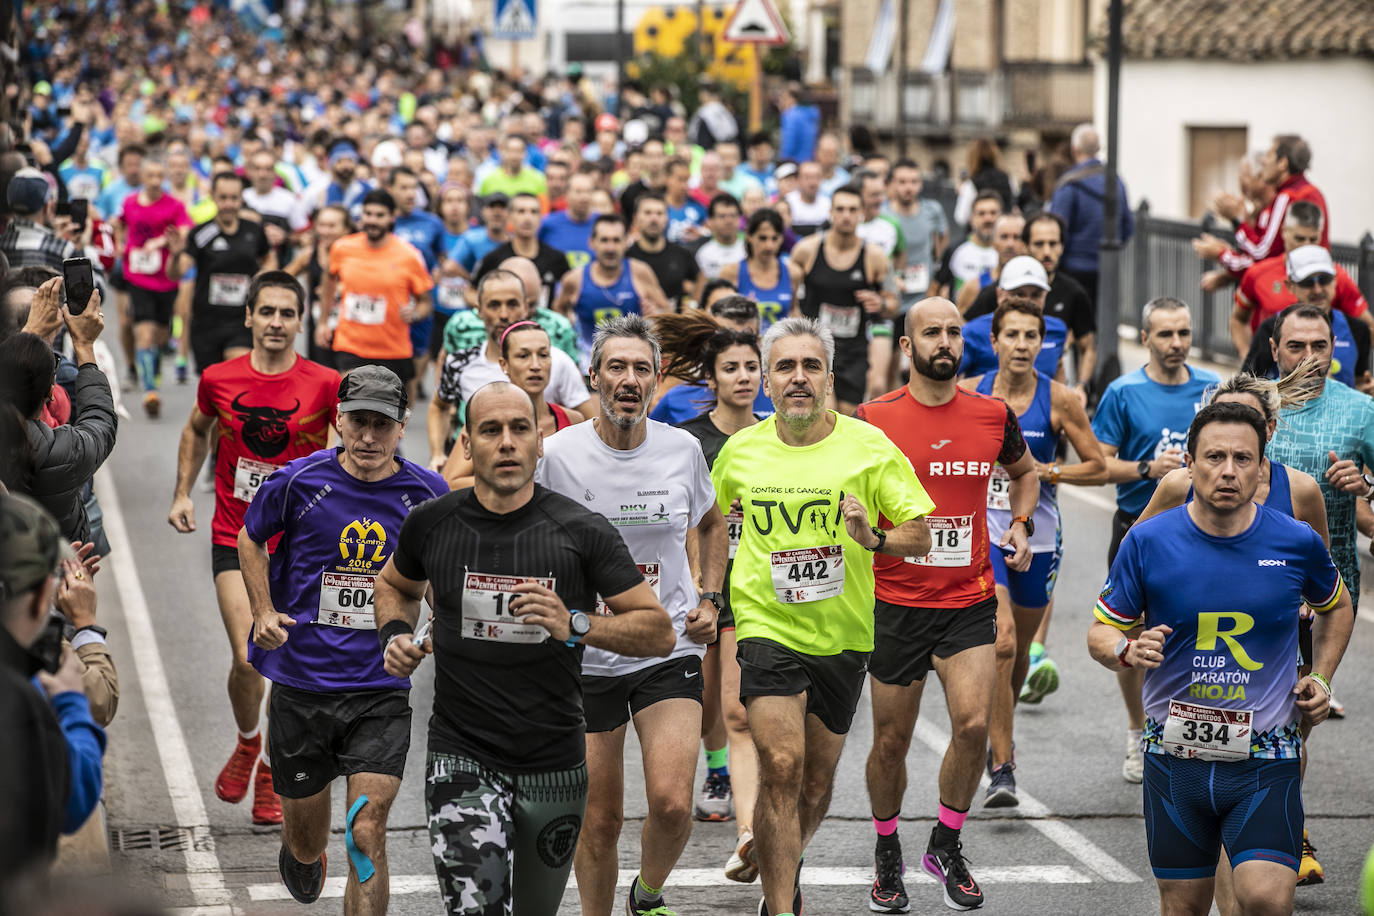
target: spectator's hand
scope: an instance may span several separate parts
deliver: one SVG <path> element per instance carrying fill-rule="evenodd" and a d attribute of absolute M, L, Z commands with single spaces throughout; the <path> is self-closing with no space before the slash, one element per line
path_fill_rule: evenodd
<path fill-rule="evenodd" d="M 34 157 L 40 168 L 46 167 L 52 163 L 52 154 L 50 148 L 41 140 L 35 137 L 30 137 L 29 143 Z"/>
<path fill-rule="evenodd" d="M 1198 257 L 1204 260 L 1215 261 L 1230 247 L 1224 241 L 1211 234 L 1200 236 L 1192 240 L 1192 246 Z"/>
<path fill-rule="evenodd" d="M 63 325 L 62 302 L 62 278 L 54 277 L 41 285 L 35 293 L 31 305 L 29 315 L 23 330 L 51 342 Z"/>
<path fill-rule="evenodd" d="M 95 544 L 91 542 L 82 543 L 73 541 L 71 545 L 77 559 L 84 567 L 86 575 L 92 579 L 99 572 L 101 556 L 94 553 Z"/>
<path fill-rule="evenodd" d="M 45 671 L 38 672 L 38 678 L 50 700 L 60 694 L 69 692 L 84 693 L 83 676 L 85 668 L 78 655 L 70 646 L 64 644 L 59 669 L 55 674 L 49 674 Z"/>
<path fill-rule="evenodd" d="M 85 310 L 74 316 L 66 306 L 62 307 L 62 318 L 72 336 L 74 343 L 90 345 L 98 339 L 103 329 L 104 323 L 100 294 L 96 288 L 92 293 Z"/>
<path fill-rule="evenodd" d="M 70 102 L 70 118 L 72 122 L 89 126 L 93 119 L 93 113 L 90 101 L 77 94 Z"/>
<path fill-rule="evenodd" d="M 1218 192 L 1213 199 L 1211 208 L 1219 215 L 1226 219 L 1237 222 L 1244 221 L 1246 214 L 1245 200 L 1241 196 L 1228 192 Z"/>
<path fill-rule="evenodd" d="M 194 502 L 188 495 L 175 498 L 168 516 L 168 523 L 180 533 L 190 533 L 196 531 Z"/>
<path fill-rule="evenodd" d="M 64 560 L 62 566 L 62 577 L 58 587 L 54 603 L 58 610 L 77 628 L 96 624 L 96 592 L 92 581 L 79 561 L 73 560 Z"/>
<path fill-rule="evenodd" d="M 1230 284 L 1231 280 L 1230 275 L 1225 269 L 1214 269 L 1204 273 L 1201 280 L 1200 287 L 1205 292 L 1215 292 Z"/>

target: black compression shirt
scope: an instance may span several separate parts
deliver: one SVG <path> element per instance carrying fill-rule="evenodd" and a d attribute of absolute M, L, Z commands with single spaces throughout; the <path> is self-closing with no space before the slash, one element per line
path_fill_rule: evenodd
<path fill-rule="evenodd" d="M 240 219 L 236 233 L 228 236 L 214 219 L 195 227 L 188 236 L 185 250 L 194 260 L 196 273 L 192 309 L 197 319 L 242 325 L 244 318 L 244 299 L 249 284 L 270 248 L 263 229 L 256 222 Z"/>
<path fill-rule="evenodd" d="M 514 512 L 500 516 L 483 509 L 470 488 L 424 503 L 407 517 L 392 558 L 399 573 L 410 579 L 430 581 L 434 591 L 436 688 L 429 740 L 431 750 L 471 757 L 492 768 L 508 772 L 537 772 L 577 767 L 585 758 L 581 679 L 581 647 L 570 648 L 551 638 L 536 642 L 501 641 L 493 637 L 511 625 L 498 576 L 553 578 L 553 589 L 569 609 L 593 612 L 597 594 L 616 596 L 644 581 L 619 535 L 604 518 L 537 484 L 531 501 Z"/>

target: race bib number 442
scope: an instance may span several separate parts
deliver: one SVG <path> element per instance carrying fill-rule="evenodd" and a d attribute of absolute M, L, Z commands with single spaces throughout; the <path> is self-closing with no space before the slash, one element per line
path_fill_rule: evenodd
<path fill-rule="evenodd" d="M 840 595 L 844 592 L 845 574 L 843 548 L 837 544 L 817 547 L 771 552 L 770 557 L 771 575 L 775 594 L 779 601 L 788 604 L 812 602 Z"/>
<path fill-rule="evenodd" d="M 465 576 L 462 603 L 462 638 L 521 644 L 533 644 L 542 642 L 548 638 L 549 632 L 541 625 L 524 623 L 511 607 L 511 602 L 520 595 L 512 590 L 523 582 L 535 582 L 553 591 L 555 579 L 551 578 L 527 577 L 468 572 Z"/>

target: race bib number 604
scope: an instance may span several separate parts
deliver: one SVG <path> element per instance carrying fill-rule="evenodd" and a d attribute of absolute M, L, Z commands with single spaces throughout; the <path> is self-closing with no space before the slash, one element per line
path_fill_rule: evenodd
<path fill-rule="evenodd" d="M 375 575 L 325 572 L 322 575 L 319 608 L 316 623 L 324 625 L 350 629 L 376 629 L 373 607 Z"/>

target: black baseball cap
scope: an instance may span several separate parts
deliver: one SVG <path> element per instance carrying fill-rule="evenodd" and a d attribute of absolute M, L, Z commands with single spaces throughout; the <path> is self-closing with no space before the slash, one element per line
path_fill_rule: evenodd
<path fill-rule="evenodd" d="M 47 510 L 27 497 L 11 493 L 0 493 L 0 600 L 7 600 L 30 591 L 42 584 L 47 576 L 55 573 L 62 559 L 75 557 L 70 545 L 63 537 L 59 524 Z"/>
<path fill-rule="evenodd" d="M 369 364 L 354 370 L 343 378 L 338 390 L 339 412 L 366 410 L 377 412 L 399 422 L 404 422 L 408 403 L 405 387 L 396 373 L 384 367 Z"/>
<path fill-rule="evenodd" d="M 497 191 L 489 194 L 483 197 L 481 203 L 481 207 L 484 208 L 493 206 L 508 207 L 510 202 L 510 198 L 506 193 Z"/>

